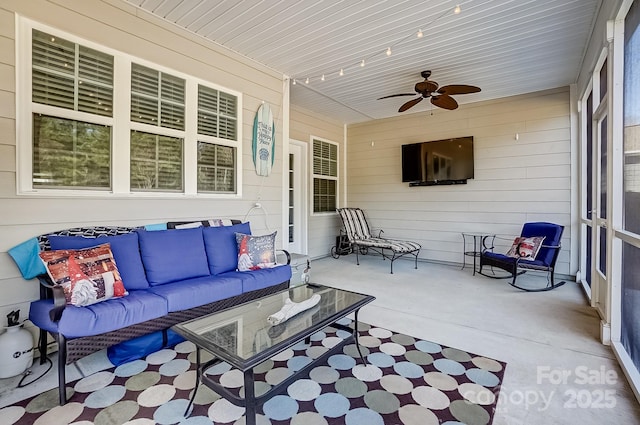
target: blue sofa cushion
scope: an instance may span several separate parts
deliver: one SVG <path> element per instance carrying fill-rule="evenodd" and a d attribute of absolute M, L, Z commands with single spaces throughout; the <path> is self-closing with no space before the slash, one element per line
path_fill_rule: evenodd
<path fill-rule="evenodd" d="M 290 265 L 280 265 L 273 268 L 264 269 L 247 272 L 231 271 L 218 276 L 221 277 L 231 277 L 240 279 L 242 283 L 242 292 L 245 293 L 251 291 L 262 289 L 282 283 L 291 279 L 292 273 Z"/>
<path fill-rule="evenodd" d="M 235 232 L 249 234 L 251 233 L 249 222 L 230 226 L 208 227 L 203 229 L 204 240 L 208 261 L 210 273 L 216 275 L 227 272 L 236 270 L 238 262 L 238 250 L 236 241 Z"/>
<path fill-rule="evenodd" d="M 154 286 L 191 278 L 210 275 L 204 244 L 202 228 L 193 229 L 149 231 L 138 231 L 142 260 L 147 276 L 150 285 Z"/>
<path fill-rule="evenodd" d="M 199 306 L 242 294 L 242 281 L 236 277 L 206 276 L 167 284 L 154 287 L 149 290 L 150 291 L 166 300 L 169 312 L 179 311 Z"/>
<path fill-rule="evenodd" d="M 92 247 L 107 243 L 109 243 L 117 266 L 123 281 L 124 287 L 128 290 L 145 289 L 150 286 L 146 278 L 140 254 L 137 233 L 133 232 L 131 233 L 114 236 L 101 236 L 94 238 L 90 238 L 79 236 L 69 236 L 49 235 L 48 238 L 52 250 L 75 249 L 80 249 Z"/>
<path fill-rule="evenodd" d="M 59 322 L 55 323 L 50 320 L 49 312 L 53 307 L 52 299 L 35 301 L 31 303 L 29 318 L 37 327 L 51 332 L 64 334 L 67 338 L 75 338 L 95 335 L 116 330 L 131 325 L 164 316 L 168 313 L 166 300 L 154 294 L 148 290 L 131 290 L 128 296 L 120 298 L 113 298 L 107 301 L 83 307 L 67 306 L 64 310 Z"/>

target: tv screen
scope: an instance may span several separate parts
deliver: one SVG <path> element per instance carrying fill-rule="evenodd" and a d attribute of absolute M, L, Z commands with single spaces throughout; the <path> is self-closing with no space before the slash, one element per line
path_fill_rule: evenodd
<path fill-rule="evenodd" d="M 467 179 L 474 178 L 473 136 L 402 145 L 402 182 L 440 184 L 447 184 L 464 183 Z"/>

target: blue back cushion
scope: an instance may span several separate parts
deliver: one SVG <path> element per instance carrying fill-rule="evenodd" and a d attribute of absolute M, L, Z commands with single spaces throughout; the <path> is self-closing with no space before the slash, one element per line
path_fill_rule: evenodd
<path fill-rule="evenodd" d="M 138 231 L 142 260 L 150 286 L 154 286 L 181 280 L 209 275 L 209 271 L 203 238 L 202 228 L 156 231 Z"/>
<path fill-rule="evenodd" d="M 67 236 L 49 235 L 48 237 L 52 250 L 71 249 L 80 249 L 92 247 L 103 244 L 109 243 L 117 266 L 122 278 L 124 286 L 128 290 L 143 289 L 149 288 L 149 284 L 146 277 L 140 254 L 138 238 L 138 234 L 136 232 L 114 236 L 101 236 L 94 238 L 90 238 L 79 236 Z"/>
<path fill-rule="evenodd" d="M 556 250 L 544 247 L 544 245 L 553 246 L 559 246 L 564 227 L 556 224 L 544 222 L 532 222 L 530 223 L 525 223 L 522 230 L 521 236 L 526 237 L 544 236 L 545 238 L 542 244 L 543 246 L 538 253 L 535 259 L 541 261 L 547 266 L 551 265 Z"/>
<path fill-rule="evenodd" d="M 208 261 L 210 273 L 215 275 L 236 270 L 238 262 L 238 251 L 235 233 L 251 234 L 249 222 L 230 226 L 212 227 L 203 228 L 204 240 Z"/>

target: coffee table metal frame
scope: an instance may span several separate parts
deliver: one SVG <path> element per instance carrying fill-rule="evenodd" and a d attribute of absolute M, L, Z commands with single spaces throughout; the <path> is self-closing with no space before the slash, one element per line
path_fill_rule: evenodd
<path fill-rule="evenodd" d="M 358 313 L 361 307 L 373 301 L 375 297 L 369 295 L 359 294 L 364 296 L 363 299 L 327 317 L 323 320 L 287 338 L 247 359 L 241 358 L 237 355 L 221 348 L 216 344 L 202 338 L 196 333 L 185 327 L 188 323 L 225 312 L 242 308 L 245 304 L 208 315 L 175 325 L 172 329 L 196 345 L 196 384 L 185 413 L 186 418 L 189 414 L 198 388 L 201 382 L 227 400 L 233 404 L 245 408 L 246 425 L 256 425 L 256 407 L 261 405 L 273 397 L 283 392 L 290 384 L 304 376 L 308 376 L 309 372 L 320 363 L 324 363 L 329 357 L 341 351 L 344 346 L 354 342 L 363 364 L 367 364 L 358 342 Z M 273 387 L 268 392 L 256 397 L 254 383 L 254 367 L 304 340 L 308 342 L 312 335 L 329 326 L 341 330 L 349 332 L 350 335 L 323 354 Z M 243 372 L 245 394 L 244 398 L 236 395 L 204 373 L 208 369 L 222 362 L 226 362 L 235 368 Z M 201 364 L 201 348 L 211 352 L 215 357 L 204 364 Z M 353 327 L 343 325 L 336 322 L 354 312 Z M 321 289 L 325 286 L 308 284 L 308 288 Z M 255 303 L 260 300 L 255 300 L 246 304 Z M 308 311 L 299 314 L 312 313 Z"/>

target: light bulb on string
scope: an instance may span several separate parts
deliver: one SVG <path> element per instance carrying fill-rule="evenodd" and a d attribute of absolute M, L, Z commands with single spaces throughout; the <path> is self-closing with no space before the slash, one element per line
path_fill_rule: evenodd
<path fill-rule="evenodd" d="M 386 51 L 386 55 L 389 56 L 391 56 L 392 52 L 390 47 L 388 47 Z"/>
<path fill-rule="evenodd" d="M 460 5 L 457 5 L 454 9 L 454 14 L 459 14 L 461 13 L 461 9 Z"/>
<path fill-rule="evenodd" d="M 360 67 L 364 67 L 365 65 L 365 61 L 363 58 L 360 64 Z"/>
<path fill-rule="evenodd" d="M 326 75 L 322 74 L 321 79 L 321 81 L 325 81 L 325 76 Z"/>
<path fill-rule="evenodd" d="M 297 84 L 296 81 L 295 77 L 292 81 L 292 84 L 295 85 Z"/>
<path fill-rule="evenodd" d="M 306 84 L 309 84 L 309 77 L 307 77 L 305 81 Z"/>
<path fill-rule="evenodd" d="M 416 35 L 418 37 L 416 38 L 421 38 L 423 37 L 423 33 L 421 29 L 419 29 Z"/>
<path fill-rule="evenodd" d="M 344 70 L 341 68 L 339 72 L 339 76 L 344 76 Z"/>

